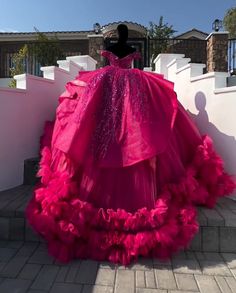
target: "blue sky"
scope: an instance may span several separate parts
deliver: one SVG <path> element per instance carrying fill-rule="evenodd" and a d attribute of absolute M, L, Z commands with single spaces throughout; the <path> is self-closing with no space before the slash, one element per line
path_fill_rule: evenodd
<path fill-rule="evenodd" d="M 164 16 L 164 21 L 173 25 L 178 34 L 194 28 L 207 32 L 211 32 L 212 21 L 217 18 L 223 19 L 226 10 L 231 7 L 236 7 L 236 0 L 178 0 L 174 1 L 160 0 L 121 0 L 117 1 L 109 0 L 69 0 L 65 1 L 61 0 L 0 0 L 0 32 L 10 31 L 29 32 L 34 30 L 34 26 L 43 31 L 91 30 L 94 23 L 98 22 L 102 25 L 116 21 L 130 21 L 137 22 L 147 27 L 150 21 L 158 22 L 160 16 Z"/>

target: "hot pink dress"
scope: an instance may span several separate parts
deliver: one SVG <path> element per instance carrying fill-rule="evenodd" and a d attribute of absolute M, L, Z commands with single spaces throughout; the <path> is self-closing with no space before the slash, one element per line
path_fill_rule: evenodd
<path fill-rule="evenodd" d="M 102 50 L 102 55 L 109 59 L 110 65 L 93 71 L 80 72 L 76 79 L 67 83 L 65 92 L 60 96 L 54 125 L 50 134 L 50 127 L 46 128 L 42 141 L 40 169 L 38 174 L 41 178 L 40 185 L 35 188 L 35 192 L 26 209 L 26 218 L 33 229 L 46 239 L 49 253 L 62 262 L 67 262 L 74 258 L 90 258 L 98 260 L 106 260 L 127 264 L 139 256 L 167 258 L 177 251 L 187 247 L 198 230 L 197 213 L 197 204 L 213 207 L 218 197 L 231 193 L 235 187 L 235 181 L 224 172 L 222 159 L 214 152 L 211 139 L 207 136 L 201 137 L 198 130 L 178 100 L 173 88 L 173 83 L 164 79 L 162 75 L 131 68 L 132 60 L 140 57 L 139 53 L 133 53 L 120 59 L 110 52 Z"/>

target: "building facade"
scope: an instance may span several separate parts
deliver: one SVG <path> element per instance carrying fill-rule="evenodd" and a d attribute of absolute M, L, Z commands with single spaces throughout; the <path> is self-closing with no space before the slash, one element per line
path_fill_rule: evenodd
<path fill-rule="evenodd" d="M 128 43 L 137 49 L 142 54 L 142 59 L 135 61 L 134 67 L 143 68 L 149 66 L 153 54 L 161 53 L 159 51 L 170 53 L 182 53 L 191 58 L 193 62 L 202 63 L 206 63 L 206 43 L 205 39 L 208 34 L 194 29 L 176 37 L 174 39 L 166 40 L 165 48 L 159 44 L 164 40 L 152 39 L 149 38 L 147 28 L 137 23 L 129 22 L 122 22 L 127 25 L 129 30 L 129 38 Z M 50 39 L 56 36 L 58 45 L 64 56 L 85 55 L 89 55 L 95 59 L 98 63 L 97 66 L 100 67 L 104 65 L 104 61 L 99 52 L 100 50 L 105 48 L 117 40 L 117 25 L 121 23 L 121 22 L 115 22 L 102 26 L 95 24 L 93 30 L 85 31 L 71 31 L 43 32 Z M 29 33 L 0 33 L 0 78 L 9 77 L 11 76 L 10 68 L 14 67 L 13 57 L 24 45 L 37 44 L 37 32 L 31 32 Z M 25 71 L 31 74 L 40 75 L 40 69 L 41 65 L 36 59 L 31 56 L 25 59 Z"/>

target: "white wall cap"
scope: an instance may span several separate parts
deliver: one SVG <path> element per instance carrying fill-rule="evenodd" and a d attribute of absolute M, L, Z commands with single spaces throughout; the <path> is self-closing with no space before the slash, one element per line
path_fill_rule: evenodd
<path fill-rule="evenodd" d="M 39 69 L 43 72 L 43 77 L 46 78 L 53 80 L 54 80 L 55 76 L 55 68 L 57 67 L 53 66 L 44 66 Z"/>
<path fill-rule="evenodd" d="M 228 73 L 224 72 L 208 72 L 210 73 L 203 74 L 196 77 L 192 77 L 190 80 L 191 82 L 195 82 L 196 81 L 205 79 L 219 77 L 226 78 L 230 75 Z"/>
<path fill-rule="evenodd" d="M 16 81 L 16 87 L 20 89 L 26 89 L 26 78 L 27 74 L 25 72 L 24 74 L 16 75 L 15 74 L 14 78 Z"/>
<path fill-rule="evenodd" d="M 236 86 L 230 86 L 232 87 L 227 87 L 215 89 L 214 92 L 215 94 L 219 94 L 224 93 L 235 92 L 236 94 Z"/>
<path fill-rule="evenodd" d="M 96 65 L 97 63 L 97 61 L 90 56 L 88 55 L 79 55 L 77 56 L 70 56 L 66 57 L 66 60 L 71 60 L 75 62 L 75 63 L 80 62 L 85 63 L 83 62 L 87 62 L 85 61 L 88 60 L 95 63 Z"/>
<path fill-rule="evenodd" d="M 156 63 L 159 59 L 168 58 L 172 58 L 176 59 L 183 58 L 186 56 L 183 54 L 174 54 L 164 53 L 160 53 L 154 60 L 153 62 Z"/>
<path fill-rule="evenodd" d="M 227 31 L 219 31 L 217 32 L 212 32 L 207 36 L 205 40 L 208 40 L 211 36 L 215 35 L 228 34 L 230 33 Z"/>
<path fill-rule="evenodd" d="M 186 63 L 185 64 L 190 62 L 192 60 L 189 58 L 175 58 L 177 59 L 173 59 L 173 60 L 165 66 L 168 68 L 172 66 L 172 65 L 177 64 L 177 67 L 180 67 L 178 66 L 182 64 Z"/>
<path fill-rule="evenodd" d="M 57 63 L 59 66 L 59 68 L 61 68 L 67 71 L 69 71 L 69 65 L 70 61 L 68 60 L 58 60 Z"/>
<path fill-rule="evenodd" d="M 178 69 L 177 68 L 176 74 L 178 74 L 183 71 L 187 70 L 194 67 L 194 68 L 203 69 L 207 66 L 205 64 L 195 63 L 190 63 L 188 64 L 187 64 L 183 66 Z"/>
<path fill-rule="evenodd" d="M 69 61 L 69 66 L 70 66 L 77 67 L 75 68 L 79 71 L 80 69 L 81 71 L 84 70 L 83 66 L 80 65 L 72 60 Z"/>

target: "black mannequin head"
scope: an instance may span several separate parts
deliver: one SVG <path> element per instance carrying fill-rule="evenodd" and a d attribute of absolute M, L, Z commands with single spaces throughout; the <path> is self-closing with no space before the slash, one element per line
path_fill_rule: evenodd
<path fill-rule="evenodd" d="M 136 49 L 127 44 L 128 38 L 128 27 L 124 24 L 120 24 L 117 26 L 118 38 L 118 42 L 114 44 L 107 47 L 106 49 L 109 51 L 110 51 L 120 58 L 122 58 L 136 51 Z"/>
<path fill-rule="evenodd" d="M 128 27 L 124 24 L 120 24 L 117 26 L 118 36 L 119 42 L 125 43 L 127 41 L 128 37 Z"/>

